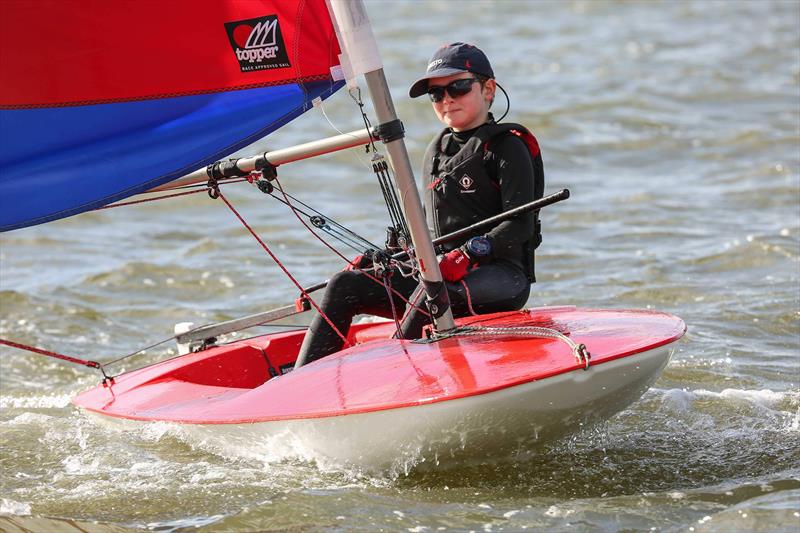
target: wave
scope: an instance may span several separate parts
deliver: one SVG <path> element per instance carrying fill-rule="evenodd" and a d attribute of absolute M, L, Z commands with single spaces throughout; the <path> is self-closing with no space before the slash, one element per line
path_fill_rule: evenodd
<path fill-rule="evenodd" d="M 702 398 L 709 398 L 727 401 L 744 401 L 749 403 L 779 410 L 788 411 L 800 407 L 800 390 L 774 391 L 768 389 L 754 390 L 729 388 L 718 392 L 701 389 L 692 390 L 680 389 L 660 389 L 654 388 L 650 391 L 668 398 L 678 400 L 679 404 L 686 400 L 691 401 Z"/>
<path fill-rule="evenodd" d="M 740 419 L 741 423 L 734 424 L 742 433 L 775 430 L 779 433 L 800 433 L 800 390 L 776 391 L 767 389 L 755 390 L 729 388 L 721 391 L 711 391 L 703 389 L 689 390 L 672 388 L 674 389 L 651 389 L 650 394 L 658 395 L 665 406 L 680 412 L 689 413 L 691 418 L 698 417 L 708 422 L 724 416 L 729 423 L 734 419 Z"/>
<path fill-rule="evenodd" d="M 66 394 L 60 394 L 56 395 L 36 396 L 25 397 L 0 396 L 0 409 L 47 409 L 67 407 L 70 404 L 71 396 Z M 31 415 L 33 413 L 26 413 L 20 416 Z"/>
<path fill-rule="evenodd" d="M 19 502 L 5 498 L 0 498 L 0 515 L 7 515 L 26 516 L 31 514 L 31 505 L 27 503 Z"/>

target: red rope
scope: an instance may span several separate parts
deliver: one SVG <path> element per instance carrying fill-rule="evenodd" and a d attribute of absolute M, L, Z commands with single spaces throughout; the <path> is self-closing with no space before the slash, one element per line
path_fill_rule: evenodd
<path fill-rule="evenodd" d="M 102 369 L 102 365 L 98 362 L 80 359 L 30 346 L 18 343 L 4 339 L 0 339 L 0 344 L 2 344 L 42 355 L 59 359 L 93 368 Z"/>
<path fill-rule="evenodd" d="M 220 191 L 219 196 L 261 246 L 290 279 L 300 291 L 303 298 L 307 299 L 343 341 L 346 347 L 351 346 L 350 342 L 333 323 L 267 246 Z M 164 195 L 157 197 L 112 204 L 94 209 L 100 210 L 145 203 L 165 199 L 179 197 L 203 192 L 208 189 L 194 190 Z M 277 177 L 275 180 L 286 202 L 295 216 L 316 238 L 332 251 L 348 263 L 351 261 L 323 239 L 306 224 L 299 215 L 284 191 Z M 96 368 L 103 369 L 99 363 L 72 358 L 51 352 L 42 351 L 14 343 L 9 345 L 54 357 Z M 389 285 L 387 288 L 407 305 L 415 307 L 425 314 L 429 316 L 428 312 L 410 301 Z M 385 286 L 383 281 L 363 270 L 356 267 L 361 273 L 376 283 Z M 231 183 L 245 181 L 243 179 L 226 182 Z"/>
<path fill-rule="evenodd" d="M 466 281 L 462 278 L 461 283 L 465 289 L 465 293 L 467 298 L 467 304 L 469 313 L 473 316 L 477 316 L 478 315 L 474 310 L 472 306 L 472 304 L 471 295 L 468 287 Z"/>
<path fill-rule="evenodd" d="M 207 187 L 195 190 L 164 195 L 157 197 L 125 202 L 116 203 L 94 209 L 100 210 L 132 205 L 165 199 L 178 197 L 208 191 Z M 286 205 L 290 208 L 295 216 L 315 237 L 332 251 L 348 263 L 351 261 L 343 255 L 337 250 L 323 239 L 310 227 L 302 219 L 284 191 L 278 179 L 274 178 L 280 191 L 284 197 Z M 414 305 L 399 292 L 392 287 L 390 291 L 407 305 Z M 378 284 L 383 285 L 383 281 L 371 275 L 366 271 L 356 267 L 357 270 Z M 249 177 L 238 179 L 226 180 L 225 184 L 237 183 L 245 181 L 252 182 Z M 426 310 L 418 306 L 413 306 L 418 308 L 425 316 L 430 316 Z M 307 297 L 307 293 L 301 292 Z"/>
<path fill-rule="evenodd" d="M 306 298 L 317 311 L 325 320 L 329 325 L 343 341 L 346 347 L 352 346 L 345 336 L 341 332 L 332 322 L 305 290 L 276 256 L 275 256 L 264 242 L 248 224 L 223 194 L 220 191 L 219 196 L 244 226 L 273 260 L 283 271 L 287 276 L 295 285 L 301 293 L 302 297 Z"/>
<path fill-rule="evenodd" d="M 416 305 L 425 294 L 425 291 L 419 285 L 413 294 L 412 292 L 411 298 L 414 298 L 414 302 L 406 311 L 400 321 L 401 325 L 406 323 L 412 313 L 413 308 L 422 309 Z M 397 335 L 399 336 L 402 334 L 399 327 Z M 431 314 L 425 313 L 429 316 Z"/>

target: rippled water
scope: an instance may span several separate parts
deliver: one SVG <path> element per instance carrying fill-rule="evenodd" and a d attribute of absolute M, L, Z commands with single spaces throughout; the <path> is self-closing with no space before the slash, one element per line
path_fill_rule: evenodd
<path fill-rule="evenodd" d="M 661 378 L 642 400 L 594 430 L 539 449 L 514 464 L 466 464 L 456 470 L 372 476 L 281 458 L 271 449 L 218 449 L 184 435 L 179 427 L 155 424 L 126 434 L 85 418 L 68 403 L 72 396 L 98 382 L 90 371 L 4 347 L 0 351 L 0 530 L 150 530 L 252 531 L 289 529 L 391 531 L 480 530 L 790 531 L 800 527 L 800 60 L 800 5 L 796 2 L 397 2 L 367 3 L 415 163 L 437 126 L 426 102 L 408 100 L 404 93 L 438 43 L 463 38 L 485 48 L 512 103 L 509 119 L 531 126 L 543 147 L 549 192 L 568 186 L 573 198 L 544 212 L 545 240 L 538 257 L 539 280 L 529 304 L 657 308 L 682 316 L 690 330 Z M 221 320 L 287 304 L 295 297 L 292 286 L 221 203 L 199 196 L 92 213 L 0 236 L 0 336 L 88 359 L 108 360 L 170 336 L 173 322 Z M 379 242 L 386 217 L 364 155 L 355 151 L 282 167 L 280 178 L 290 192 Z M 245 187 L 228 187 L 227 194 L 303 284 L 315 283 L 341 267 L 340 261 L 312 239 L 287 210 Z M 317 109 L 257 147 L 277 148 L 336 133 Z M 359 116 L 345 93 L 325 103 L 326 115 L 343 132 L 360 127 Z M 155 348 L 136 362 L 143 363 L 169 354 L 169 346 Z"/>

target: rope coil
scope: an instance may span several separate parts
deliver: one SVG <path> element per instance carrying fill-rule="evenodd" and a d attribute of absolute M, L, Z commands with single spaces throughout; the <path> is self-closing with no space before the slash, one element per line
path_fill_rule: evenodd
<path fill-rule="evenodd" d="M 449 332 L 433 334 L 430 338 L 422 342 L 429 342 L 457 336 L 475 336 L 490 335 L 519 336 L 557 339 L 566 343 L 570 348 L 577 362 L 582 365 L 584 370 L 588 370 L 590 363 L 591 355 L 588 349 L 584 344 L 575 342 L 567 336 L 556 330 L 549 328 L 534 326 L 517 326 L 503 327 L 481 326 L 465 326 Z"/>

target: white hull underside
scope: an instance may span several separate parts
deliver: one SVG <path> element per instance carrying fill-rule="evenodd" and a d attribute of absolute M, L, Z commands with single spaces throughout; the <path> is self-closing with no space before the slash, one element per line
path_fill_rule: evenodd
<path fill-rule="evenodd" d="M 531 451 L 538 445 L 580 431 L 605 420 L 633 403 L 651 386 L 668 362 L 674 348 L 671 344 L 579 370 L 479 395 L 407 407 L 340 416 L 274 421 L 246 424 L 180 425 L 180 433 L 203 447 L 225 455 L 242 453 L 274 460 L 293 458 L 315 461 L 323 467 L 343 467 L 369 471 L 406 470 L 427 465 L 445 467 L 450 463 L 473 459 L 500 459 Z M 95 415 L 99 420 L 128 428 L 150 423 Z"/>

